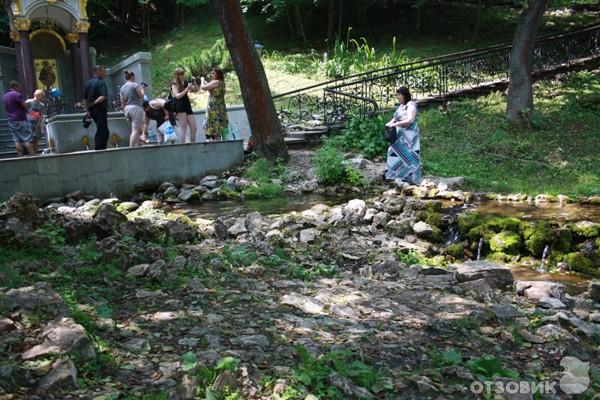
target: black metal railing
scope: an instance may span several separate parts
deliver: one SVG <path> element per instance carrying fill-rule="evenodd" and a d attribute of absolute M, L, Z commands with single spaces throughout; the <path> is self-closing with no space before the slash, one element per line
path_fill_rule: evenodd
<path fill-rule="evenodd" d="M 381 109 L 393 108 L 396 102 L 395 89 L 400 86 L 409 86 L 415 99 L 431 99 L 508 80 L 509 73 L 511 44 L 500 44 L 483 49 L 471 50 L 384 68 L 329 81 L 275 96 L 273 97 L 283 124 L 288 126 L 316 119 L 330 125 L 345 121 L 352 114 L 369 115 Z M 534 52 L 533 67 L 534 72 L 549 70 L 558 66 L 593 57 L 600 56 L 600 24 L 563 34 L 543 36 L 537 40 Z"/>
<path fill-rule="evenodd" d="M 82 100 L 80 99 L 74 99 L 68 98 L 47 96 L 45 101 L 47 108 L 47 117 L 50 118 L 60 114 L 71 114 L 84 113 L 86 110 Z M 120 111 L 120 101 L 118 96 L 109 96 L 108 101 L 108 112 L 116 111 Z"/>

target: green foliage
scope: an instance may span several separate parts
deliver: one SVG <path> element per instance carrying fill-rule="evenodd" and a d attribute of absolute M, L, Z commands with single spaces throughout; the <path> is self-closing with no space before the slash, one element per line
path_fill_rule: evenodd
<path fill-rule="evenodd" d="M 233 67 L 229 53 L 225 43 L 224 39 L 218 39 L 210 49 L 200 50 L 193 54 L 171 63 L 172 70 L 179 66 L 183 66 L 186 71 L 189 75 L 199 77 L 208 75 L 213 67 L 217 67 L 222 69 L 226 72 L 232 71 Z"/>
<path fill-rule="evenodd" d="M 335 265 L 331 265 L 319 264 L 312 266 L 308 266 L 300 265 L 292 263 L 286 269 L 286 271 L 291 278 L 304 280 L 305 281 L 309 281 L 324 277 L 331 278 L 335 276 L 337 272 L 337 269 Z"/>
<path fill-rule="evenodd" d="M 428 260 L 428 259 L 421 254 L 415 251 L 411 250 L 408 251 L 404 250 L 400 250 L 396 253 L 397 255 L 398 261 L 407 265 L 407 266 L 416 265 L 426 265 Z"/>
<path fill-rule="evenodd" d="M 350 151 L 361 154 L 368 159 L 372 159 L 376 157 L 384 157 L 386 153 L 388 145 L 384 138 L 384 127 L 389 118 L 383 114 L 376 115 L 365 118 L 361 116 L 355 116 L 350 119 L 347 128 L 329 138 L 327 143 L 344 151 Z"/>
<path fill-rule="evenodd" d="M 460 352 L 453 349 L 441 352 L 436 350 L 432 351 L 429 355 L 430 360 L 432 367 L 437 368 L 442 368 L 447 366 L 456 365 L 460 365 L 462 362 L 462 356 Z"/>
<path fill-rule="evenodd" d="M 518 379 L 519 375 L 516 371 L 504 367 L 501 359 L 497 357 L 487 354 L 486 354 L 479 358 L 473 358 L 467 361 L 466 365 L 472 374 L 480 381 L 491 381 L 495 377 L 505 377 L 514 379 Z"/>
<path fill-rule="evenodd" d="M 347 398 L 336 388 L 331 386 L 328 381 L 328 377 L 333 371 L 346 378 L 351 380 L 356 385 L 369 389 L 379 381 L 379 374 L 374 368 L 355 358 L 352 352 L 339 350 L 333 351 L 327 354 L 316 357 L 311 354 L 304 347 L 300 346 L 297 349 L 300 359 L 298 366 L 294 370 L 294 379 L 306 387 L 309 392 L 320 398 L 325 398 L 333 400 L 341 400 Z"/>
<path fill-rule="evenodd" d="M 66 242 L 65 237 L 65 232 L 63 228 L 47 223 L 36 229 L 35 233 L 39 234 L 48 238 L 48 243 L 53 246 L 63 246 Z"/>
<path fill-rule="evenodd" d="M 222 253 L 225 258 L 232 266 L 236 268 L 249 266 L 255 262 L 260 258 L 255 251 L 250 250 L 247 245 L 241 245 L 232 249 L 228 246 L 224 246 Z"/>
<path fill-rule="evenodd" d="M 263 158 L 258 158 L 245 172 L 245 176 L 255 182 L 254 184 L 244 189 L 243 194 L 250 198 L 274 198 L 280 196 L 283 192 L 283 186 L 279 181 L 285 178 L 286 172 L 285 166 L 282 161 L 272 162 Z"/>
<path fill-rule="evenodd" d="M 490 240 L 490 249 L 494 252 L 501 252 L 510 255 L 518 255 L 520 251 L 521 243 L 521 238 L 519 234 L 514 232 L 508 231 L 503 231 L 493 236 Z"/>
<path fill-rule="evenodd" d="M 600 270 L 595 262 L 584 254 L 579 252 L 575 252 L 564 255 L 563 259 L 569 266 L 570 270 L 591 276 L 600 276 Z"/>
<path fill-rule="evenodd" d="M 364 186 L 365 182 L 362 173 L 353 167 L 345 163 L 343 155 L 338 148 L 327 142 L 316 151 L 313 161 L 317 178 L 320 182 L 326 185 L 333 185 L 346 184 L 352 187 Z"/>

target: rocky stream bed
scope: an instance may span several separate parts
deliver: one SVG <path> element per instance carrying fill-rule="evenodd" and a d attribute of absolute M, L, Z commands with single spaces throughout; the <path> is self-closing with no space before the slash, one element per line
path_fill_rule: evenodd
<path fill-rule="evenodd" d="M 500 398 L 569 398 L 574 393 L 590 400 L 600 389 L 600 282 L 590 282 L 573 293 L 557 281 L 516 279 L 505 261 L 536 267 L 547 245 L 548 266 L 574 271 L 584 264 L 587 273 L 598 269 L 599 224 L 592 221 L 548 222 L 480 214 L 456 208 L 474 195 L 458 191 L 459 181 L 431 181 L 418 189 L 401 185 L 395 188 L 373 185 L 369 194 L 346 191 L 346 199 L 295 207 L 295 211 L 274 210 L 203 213 L 182 212 L 182 201 L 200 201 L 195 193 L 186 199 L 186 190 L 196 192 L 206 201 L 220 196 L 218 189 L 226 188 L 229 196 L 245 184 L 242 177 L 207 177 L 195 185 L 162 184 L 153 200 L 95 199 L 78 192 L 42 205 L 28 195 L 18 194 L 0 207 L 0 399 L 445 399 L 492 398 L 499 393 L 479 392 L 472 382 L 555 382 L 552 394 L 502 394 Z M 288 191 L 308 192 L 322 190 L 300 175 Z M 480 244 L 488 260 L 475 260 Z M 575 371 L 563 366 L 575 356 Z M 579 393 L 557 383 L 575 383 Z"/>

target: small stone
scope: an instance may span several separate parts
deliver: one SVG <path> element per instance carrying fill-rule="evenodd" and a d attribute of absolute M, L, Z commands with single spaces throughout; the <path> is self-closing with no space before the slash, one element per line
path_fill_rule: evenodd
<path fill-rule="evenodd" d="M 281 300 L 282 304 L 290 305 L 299 309 L 309 314 L 319 314 L 323 313 L 324 304 L 317 300 L 312 298 L 295 294 L 291 294 L 289 295 L 284 295 Z"/>
<path fill-rule="evenodd" d="M 95 359 L 96 355 L 95 352 L 83 326 L 75 323 L 73 319 L 69 318 L 62 318 L 57 320 L 50 322 L 44 330 L 41 335 L 43 343 L 32 348 L 26 351 L 21 357 L 25 360 L 30 360 L 42 356 L 50 354 L 72 354 L 83 361 Z"/>
<path fill-rule="evenodd" d="M 236 346 L 239 346 L 245 348 L 252 347 L 269 348 L 269 341 L 267 337 L 261 334 L 256 335 L 250 335 L 242 336 L 232 339 L 231 338 L 231 343 Z"/>
<path fill-rule="evenodd" d="M 591 299 L 598 303 L 600 303 L 600 282 L 590 282 L 588 292 Z"/>
<path fill-rule="evenodd" d="M 237 236 L 248 232 L 246 225 L 246 218 L 242 217 L 236 219 L 235 223 L 227 230 L 228 234 L 233 236 Z"/>
<path fill-rule="evenodd" d="M 358 320 L 359 316 L 358 312 L 346 305 L 339 305 L 337 304 L 332 306 L 330 310 L 332 314 L 336 315 L 337 316 L 354 320 Z"/>
<path fill-rule="evenodd" d="M 146 275 L 150 267 L 150 264 L 139 264 L 128 269 L 127 273 L 132 276 L 137 277 L 142 277 Z"/>
<path fill-rule="evenodd" d="M 131 351 L 136 352 L 143 352 L 150 351 L 151 348 L 148 340 L 143 338 L 133 338 L 122 344 L 123 347 Z"/>
<path fill-rule="evenodd" d="M 304 243 L 310 243 L 315 241 L 316 237 L 316 230 L 312 228 L 308 229 L 305 229 L 301 231 L 300 232 L 300 241 Z"/>

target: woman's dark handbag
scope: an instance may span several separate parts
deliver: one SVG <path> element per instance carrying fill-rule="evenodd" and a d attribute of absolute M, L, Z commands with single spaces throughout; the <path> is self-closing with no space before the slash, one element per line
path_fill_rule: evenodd
<path fill-rule="evenodd" d="M 176 110 L 176 104 L 177 100 L 178 99 L 174 98 L 170 93 L 164 105 L 164 109 L 171 113 L 174 113 Z"/>
<path fill-rule="evenodd" d="M 86 129 L 91 125 L 92 119 L 87 113 L 83 118 L 82 123 L 83 128 Z"/>
<path fill-rule="evenodd" d="M 391 144 L 395 143 L 397 139 L 397 135 L 396 128 L 394 127 L 386 127 L 385 130 L 385 135 L 384 137 L 387 142 Z"/>

